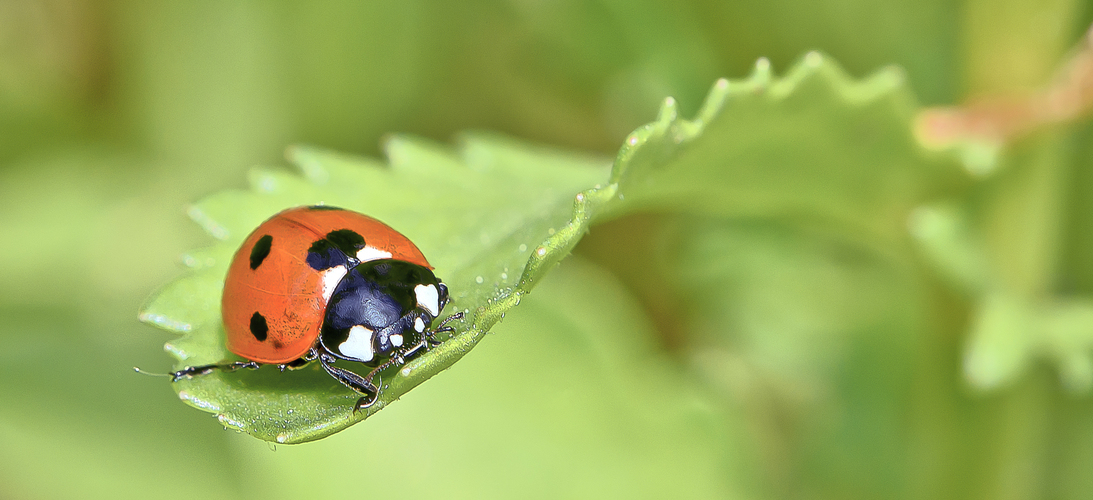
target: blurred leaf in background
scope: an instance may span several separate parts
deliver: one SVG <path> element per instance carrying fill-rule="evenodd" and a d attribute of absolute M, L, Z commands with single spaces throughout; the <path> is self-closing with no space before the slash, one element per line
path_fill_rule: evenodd
<path fill-rule="evenodd" d="M 214 498 L 409 491 L 418 497 L 582 497 L 685 496 L 697 498 L 1087 498 L 1093 491 L 1093 405 L 1090 401 L 1088 298 L 1093 291 L 1089 126 L 1078 114 L 1010 136 L 955 144 L 968 173 L 949 180 L 918 169 L 953 163 L 910 142 L 915 104 L 960 107 L 972 99 L 1020 98 L 1047 86 L 1093 17 L 1090 5 L 1070 0 L 929 2 L 617 2 L 348 2 L 5 0 L 0 6 L 0 324 L 0 498 Z M 882 122 L 822 119 L 838 107 L 776 126 L 779 110 L 731 108 L 739 140 L 713 145 L 697 157 L 753 168 L 725 178 L 731 211 L 694 211 L 663 203 L 654 187 L 601 225 L 469 356 L 367 422 L 318 443 L 278 448 L 218 428 L 216 421 L 179 403 L 163 381 L 131 374 L 131 365 L 167 371 L 162 336 L 133 317 L 151 290 L 181 273 L 177 255 L 209 243 L 182 208 L 209 193 L 242 186 L 254 164 L 279 164 L 285 145 L 301 143 L 377 157 L 383 134 L 402 131 L 442 142 L 464 129 L 490 129 L 533 142 L 609 156 L 672 95 L 683 118 L 694 117 L 716 78 L 741 79 L 762 56 L 778 75 L 816 48 L 860 79 L 891 63 L 902 68 L 906 87 L 901 110 Z M 647 392 L 662 398 L 663 412 L 641 413 Z"/>

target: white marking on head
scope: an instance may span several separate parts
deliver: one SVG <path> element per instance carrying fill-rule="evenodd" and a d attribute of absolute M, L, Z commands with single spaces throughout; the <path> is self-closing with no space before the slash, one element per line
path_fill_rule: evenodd
<path fill-rule="evenodd" d="M 333 292 L 337 286 L 347 273 L 346 266 L 340 265 L 323 270 L 321 274 L 322 280 L 324 302 L 329 302 Z"/>
<path fill-rule="evenodd" d="M 392 257 L 391 252 L 384 251 L 371 246 L 366 246 L 357 252 L 356 257 L 361 263 L 381 259 L 387 259 Z"/>
<path fill-rule="evenodd" d="M 414 289 L 418 305 L 424 308 L 435 318 L 439 314 L 439 294 L 435 285 L 423 285 L 419 284 Z"/>
<path fill-rule="evenodd" d="M 419 317 L 417 318 L 416 318 L 414 323 L 414 327 L 417 332 L 423 332 L 425 328 L 425 324 L 423 320 Z"/>
<path fill-rule="evenodd" d="M 347 340 L 338 346 L 340 353 L 348 357 L 354 358 L 363 362 L 371 361 L 374 357 L 374 351 L 372 341 L 373 330 L 360 325 L 355 325 L 350 330 Z"/>
<path fill-rule="evenodd" d="M 404 340 L 402 334 L 393 334 L 389 337 L 391 342 L 394 347 L 399 347 L 402 345 Z"/>

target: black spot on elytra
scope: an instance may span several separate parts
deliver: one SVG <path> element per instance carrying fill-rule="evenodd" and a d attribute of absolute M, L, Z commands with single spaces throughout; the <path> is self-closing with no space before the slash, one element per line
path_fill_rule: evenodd
<path fill-rule="evenodd" d="M 318 211 L 326 211 L 341 210 L 345 210 L 338 207 L 326 205 L 313 205 L 308 207 L 309 210 Z"/>
<path fill-rule="evenodd" d="M 250 331 L 258 341 L 266 341 L 268 334 L 268 326 L 266 320 L 259 312 L 255 312 L 252 316 L 250 322 Z"/>
<path fill-rule="evenodd" d="M 326 236 L 326 240 L 348 255 L 355 255 L 358 250 L 366 246 L 365 239 L 360 234 L 348 229 L 343 229 L 330 232 Z"/>
<path fill-rule="evenodd" d="M 306 260 L 310 267 L 320 271 L 341 265 L 348 265 L 351 259 L 355 262 L 355 256 L 357 251 L 366 246 L 365 239 L 360 234 L 348 229 L 341 229 L 330 232 L 323 238 L 314 242 L 309 249 Z"/>
<path fill-rule="evenodd" d="M 271 249 L 272 240 L 272 236 L 267 234 L 261 237 L 252 248 L 250 255 L 250 267 L 253 271 L 258 268 L 269 254 Z"/>

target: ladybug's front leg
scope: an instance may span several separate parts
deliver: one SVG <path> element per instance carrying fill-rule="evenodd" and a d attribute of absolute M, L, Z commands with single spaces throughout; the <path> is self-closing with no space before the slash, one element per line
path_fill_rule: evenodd
<path fill-rule="evenodd" d="M 379 387 L 371 382 L 375 369 L 367 378 L 359 375 L 351 371 L 336 367 L 332 365 L 336 358 L 325 353 L 320 353 L 319 358 L 320 364 L 328 374 L 347 387 L 357 392 L 366 395 L 357 401 L 354 407 L 354 413 L 360 409 L 370 407 L 378 400 L 379 392 Z M 379 381 L 381 385 L 383 381 Z"/>
<path fill-rule="evenodd" d="M 449 322 L 454 321 L 461 320 L 465 317 L 465 313 L 461 311 L 446 318 L 435 328 L 428 329 L 422 332 L 421 339 L 416 345 L 408 348 L 404 351 L 406 359 L 413 358 L 422 349 L 428 350 L 443 343 L 443 341 L 437 339 L 436 335 L 440 333 L 448 333 L 454 331 L 454 327 L 446 326 Z"/>
<path fill-rule="evenodd" d="M 461 311 L 445 318 L 436 328 L 426 331 L 426 336 L 432 345 L 438 345 L 443 342 L 435 339 L 435 335 L 439 333 L 449 333 L 454 331 L 454 327 L 447 326 L 448 323 L 454 321 L 463 320 L 465 316 L 465 312 Z"/>

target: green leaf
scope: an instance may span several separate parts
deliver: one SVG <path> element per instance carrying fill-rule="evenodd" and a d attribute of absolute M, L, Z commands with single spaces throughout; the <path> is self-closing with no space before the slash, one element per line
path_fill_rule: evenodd
<path fill-rule="evenodd" d="M 468 351 L 549 267 L 543 262 L 559 260 L 571 245 L 535 256 L 539 272 L 522 273 L 526 261 L 549 235 L 565 232 L 574 194 L 608 176 L 607 161 L 531 148 L 492 136 L 470 134 L 463 139 L 458 154 L 420 140 L 396 137 L 387 144 L 389 166 L 309 148 L 294 148 L 288 154 L 303 176 L 261 167 L 251 172 L 251 191 L 228 191 L 214 195 L 190 207 L 190 216 L 221 242 L 210 248 L 189 253 L 183 260 L 195 270 L 163 288 L 141 311 L 141 320 L 185 334 L 165 347 L 178 361 L 177 368 L 232 359 L 225 347 L 218 297 L 228 263 L 243 238 L 266 218 L 289 206 L 324 203 L 368 213 L 401 230 L 423 250 L 453 292 L 449 313 L 459 310 L 470 312 L 449 341 L 394 373 L 383 373 L 384 388 L 379 402 L 366 412 L 352 413 L 352 404 L 357 397 L 313 366 L 285 376 L 268 367 L 251 373 L 215 373 L 174 383 L 181 399 L 198 408 L 216 413 L 221 423 L 269 441 L 291 443 L 321 438 L 363 419 L 397 399 L 409 389 L 446 368 Z"/>
<path fill-rule="evenodd" d="M 964 183 L 964 176 L 955 163 L 942 155 L 928 156 L 908 131 L 915 105 L 900 71 L 891 67 L 859 82 L 850 80 L 840 68 L 818 53 L 810 53 L 781 80 L 772 80 L 767 62 L 761 60 L 750 79 L 740 82 L 719 81 L 695 121 L 676 120 L 674 101 L 668 100 L 657 123 L 640 129 L 630 138 L 618 161 L 628 167 L 616 169 L 614 176 L 632 209 L 652 210 L 735 217 L 778 217 L 847 228 L 846 234 L 862 234 L 894 240 L 903 239 L 907 215 L 914 206 L 945 188 Z"/>
<path fill-rule="evenodd" d="M 321 438 L 368 417 L 461 358 L 573 248 L 593 221 L 640 211 L 674 211 L 722 216 L 764 216 L 826 221 L 840 227 L 867 230 L 888 239 L 899 238 L 908 208 L 950 178 L 954 169 L 922 158 L 909 133 L 910 97 L 897 72 L 886 71 L 862 82 L 853 82 L 834 64 L 813 52 L 781 80 L 772 80 L 767 62 L 761 60 L 751 78 L 742 82 L 718 81 L 694 121 L 679 119 L 674 99 L 666 100 L 656 121 L 632 133 L 618 155 L 608 181 L 606 163 L 574 155 L 535 149 L 493 136 L 467 135 L 455 151 L 419 140 L 397 137 L 387 143 L 388 165 L 308 148 L 293 148 L 288 154 L 303 176 L 260 168 L 251 173 L 251 191 L 228 191 L 211 196 L 190 208 L 191 217 L 222 242 L 185 260 L 197 269 L 153 298 L 140 315 L 148 322 L 187 333 L 166 347 L 183 366 L 217 362 L 231 357 L 224 347 L 216 290 L 234 251 L 248 232 L 274 213 L 291 206 L 324 203 L 368 213 L 402 231 L 423 250 L 453 293 L 452 311 L 469 313 L 447 342 L 392 373 L 384 373 L 381 400 L 366 412 L 350 412 L 355 396 L 313 366 L 285 377 L 271 369 L 202 376 L 173 384 L 182 399 L 194 406 L 217 414 L 224 425 L 272 442 L 295 443 Z"/>

